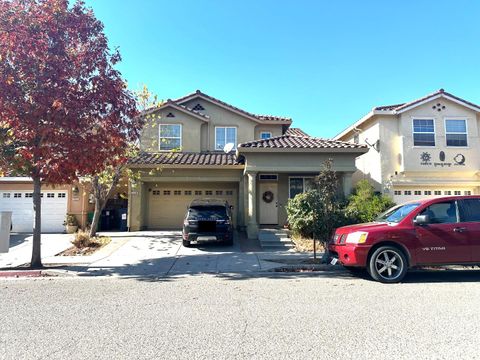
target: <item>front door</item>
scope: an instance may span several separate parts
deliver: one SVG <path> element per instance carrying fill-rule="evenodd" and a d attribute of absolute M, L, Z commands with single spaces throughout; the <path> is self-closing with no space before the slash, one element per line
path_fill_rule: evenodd
<path fill-rule="evenodd" d="M 418 241 L 417 248 L 417 253 L 418 263 L 423 264 L 437 264 L 460 263 L 465 263 L 471 261 L 468 235 L 463 229 L 458 217 L 459 213 L 456 201 L 442 201 L 429 206 L 420 213 L 423 215 L 428 215 L 431 223 L 420 226 L 416 226 L 415 230 Z"/>
<path fill-rule="evenodd" d="M 278 187 L 277 183 L 260 182 L 259 188 L 260 196 L 259 217 L 259 221 L 261 225 L 278 225 Z"/>

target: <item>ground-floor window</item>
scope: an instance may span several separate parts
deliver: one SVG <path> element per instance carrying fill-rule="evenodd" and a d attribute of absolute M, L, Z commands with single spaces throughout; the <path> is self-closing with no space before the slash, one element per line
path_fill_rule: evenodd
<path fill-rule="evenodd" d="M 297 195 L 301 193 L 305 192 L 314 188 L 314 178 L 312 177 L 290 177 L 289 180 L 289 198 L 293 198 Z"/>

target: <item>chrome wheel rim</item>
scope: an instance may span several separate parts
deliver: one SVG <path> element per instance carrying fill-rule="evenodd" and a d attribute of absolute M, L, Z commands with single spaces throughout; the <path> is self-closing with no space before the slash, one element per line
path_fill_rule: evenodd
<path fill-rule="evenodd" d="M 381 277 L 386 280 L 394 280 L 400 276 L 403 270 L 404 265 L 403 260 L 400 255 L 396 251 L 390 250 L 384 250 L 377 255 L 375 259 L 375 267 L 377 274 Z"/>

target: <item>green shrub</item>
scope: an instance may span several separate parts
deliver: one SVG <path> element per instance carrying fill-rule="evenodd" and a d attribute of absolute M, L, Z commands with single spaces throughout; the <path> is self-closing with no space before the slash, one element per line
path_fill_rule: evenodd
<path fill-rule="evenodd" d="M 351 221 L 361 223 L 374 221 L 377 216 L 386 210 L 395 205 L 391 199 L 385 195 L 376 193 L 372 185 L 366 180 L 360 180 L 357 184 L 352 195 L 350 196 L 347 208 L 346 209 L 346 215 L 353 220 Z"/>

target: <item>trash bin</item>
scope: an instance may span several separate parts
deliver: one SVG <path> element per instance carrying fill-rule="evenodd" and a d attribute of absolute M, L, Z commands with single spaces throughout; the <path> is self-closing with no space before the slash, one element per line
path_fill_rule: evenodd
<path fill-rule="evenodd" d="M 127 208 L 123 208 L 118 210 L 120 220 L 119 229 L 122 232 L 124 232 L 128 230 L 127 225 L 127 213 L 128 209 Z"/>
<path fill-rule="evenodd" d="M 9 251 L 10 239 L 11 222 L 12 212 L 0 212 L 0 253 L 6 253 Z"/>

